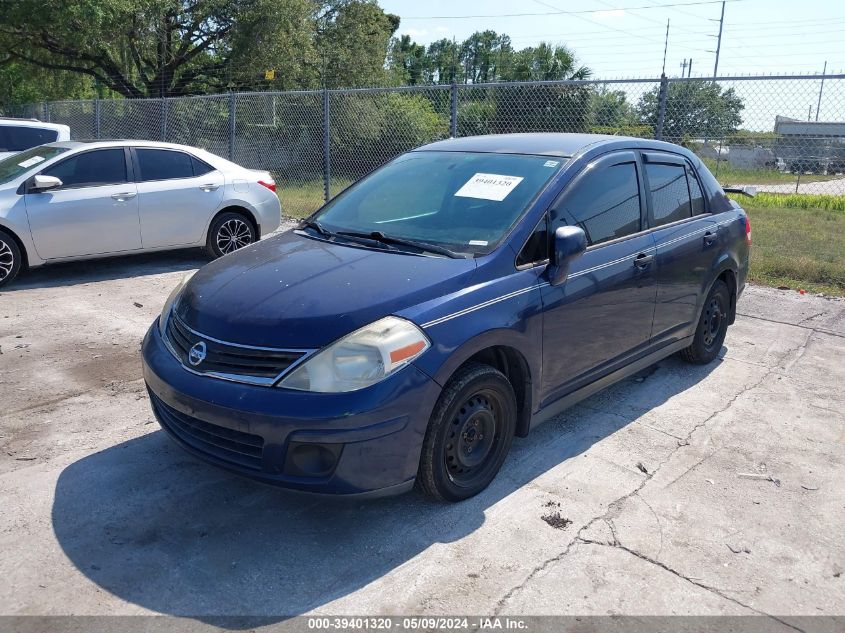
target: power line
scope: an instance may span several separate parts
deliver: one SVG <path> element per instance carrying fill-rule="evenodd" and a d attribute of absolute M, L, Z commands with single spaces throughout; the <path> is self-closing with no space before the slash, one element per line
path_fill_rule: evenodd
<path fill-rule="evenodd" d="M 402 16 L 403 20 L 455 19 L 466 19 L 512 17 L 533 17 L 553 15 L 571 15 L 575 16 L 585 14 L 607 13 L 608 9 L 599 9 L 572 11 L 561 10 L 550 5 L 544 5 L 556 9 L 551 12 L 533 13 L 491 14 L 457 15 L 423 16 Z M 717 4 L 723 1 L 721 0 L 705 0 L 705 1 L 656 5 L 647 5 L 631 7 L 618 7 L 617 9 L 622 11 L 637 10 L 662 9 L 680 6 L 693 6 Z M 743 2 L 748 0 L 724 0 L 727 2 Z"/>

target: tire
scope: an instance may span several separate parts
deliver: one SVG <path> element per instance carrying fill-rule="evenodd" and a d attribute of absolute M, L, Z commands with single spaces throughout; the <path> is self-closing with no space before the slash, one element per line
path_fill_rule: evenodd
<path fill-rule="evenodd" d="M 509 381 L 501 372 L 488 365 L 471 363 L 459 370 L 447 384 L 440 396 L 430 419 L 423 445 L 417 482 L 424 493 L 434 500 L 456 502 L 472 497 L 485 489 L 497 474 L 509 451 L 515 432 L 517 413 L 516 397 Z"/>
<path fill-rule="evenodd" d="M 696 364 L 707 364 L 715 359 L 723 344 L 727 331 L 730 306 L 730 293 L 726 284 L 721 280 L 717 280 L 713 285 L 705 300 L 692 344 L 679 352 L 680 356 L 689 363 Z"/>
<path fill-rule="evenodd" d="M 16 278 L 20 271 L 22 266 L 22 254 L 15 240 L 6 232 L 0 230 L 0 286 L 10 282 Z"/>
<path fill-rule="evenodd" d="M 256 230 L 251 220 L 241 213 L 228 212 L 220 215 L 213 221 L 208 234 L 206 250 L 212 258 L 217 258 L 246 246 L 256 241 Z"/>

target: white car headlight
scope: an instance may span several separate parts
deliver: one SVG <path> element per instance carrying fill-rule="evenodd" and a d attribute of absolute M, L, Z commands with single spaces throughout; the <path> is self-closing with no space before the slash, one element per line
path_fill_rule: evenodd
<path fill-rule="evenodd" d="M 194 275 L 196 271 L 191 271 L 184 275 L 179 283 L 171 292 L 164 304 L 159 321 L 159 331 L 162 336 L 164 336 L 167 321 L 173 309 L 180 294 L 189 280 Z"/>
<path fill-rule="evenodd" d="M 421 329 L 409 321 L 396 317 L 390 316 L 370 324 L 342 338 L 320 351 L 301 365 L 279 383 L 279 387 L 314 392 L 334 393 L 354 391 L 377 383 L 400 369 L 418 357 L 430 347 L 430 342 Z"/>

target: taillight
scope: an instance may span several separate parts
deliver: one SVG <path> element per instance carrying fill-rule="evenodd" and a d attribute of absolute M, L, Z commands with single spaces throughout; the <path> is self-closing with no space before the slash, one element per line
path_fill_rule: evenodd
<path fill-rule="evenodd" d="M 264 187 L 275 193 L 276 191 L 276 183 L 271 179 L 267 179 L 263 180 L 259 180 L 258 183 Z"/>
<path fill-rule="evenodd" d="M 750 246 L 752 243 L 751 231 L 750 220 L 747 214 L 745 220 L 745 237 L 746 243 Z"/>

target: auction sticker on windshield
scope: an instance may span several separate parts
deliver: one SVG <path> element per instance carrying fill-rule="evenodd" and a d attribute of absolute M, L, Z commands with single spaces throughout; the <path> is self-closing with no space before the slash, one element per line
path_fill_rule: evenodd
<path fill-rule="evenodd" d="M 502 201 L 523 179 L 523 177 L 483 173 L 475 173 L 454 195 L 460 197 L 465 197 L 498 201 Z"/>
<path fill-rule="evenodd" d="M 28 168 L 37 164 L 44 161 L 46 159 L 43 157 L 37 155 L 19 163 L 18 165 L 23 168 Z"/>

